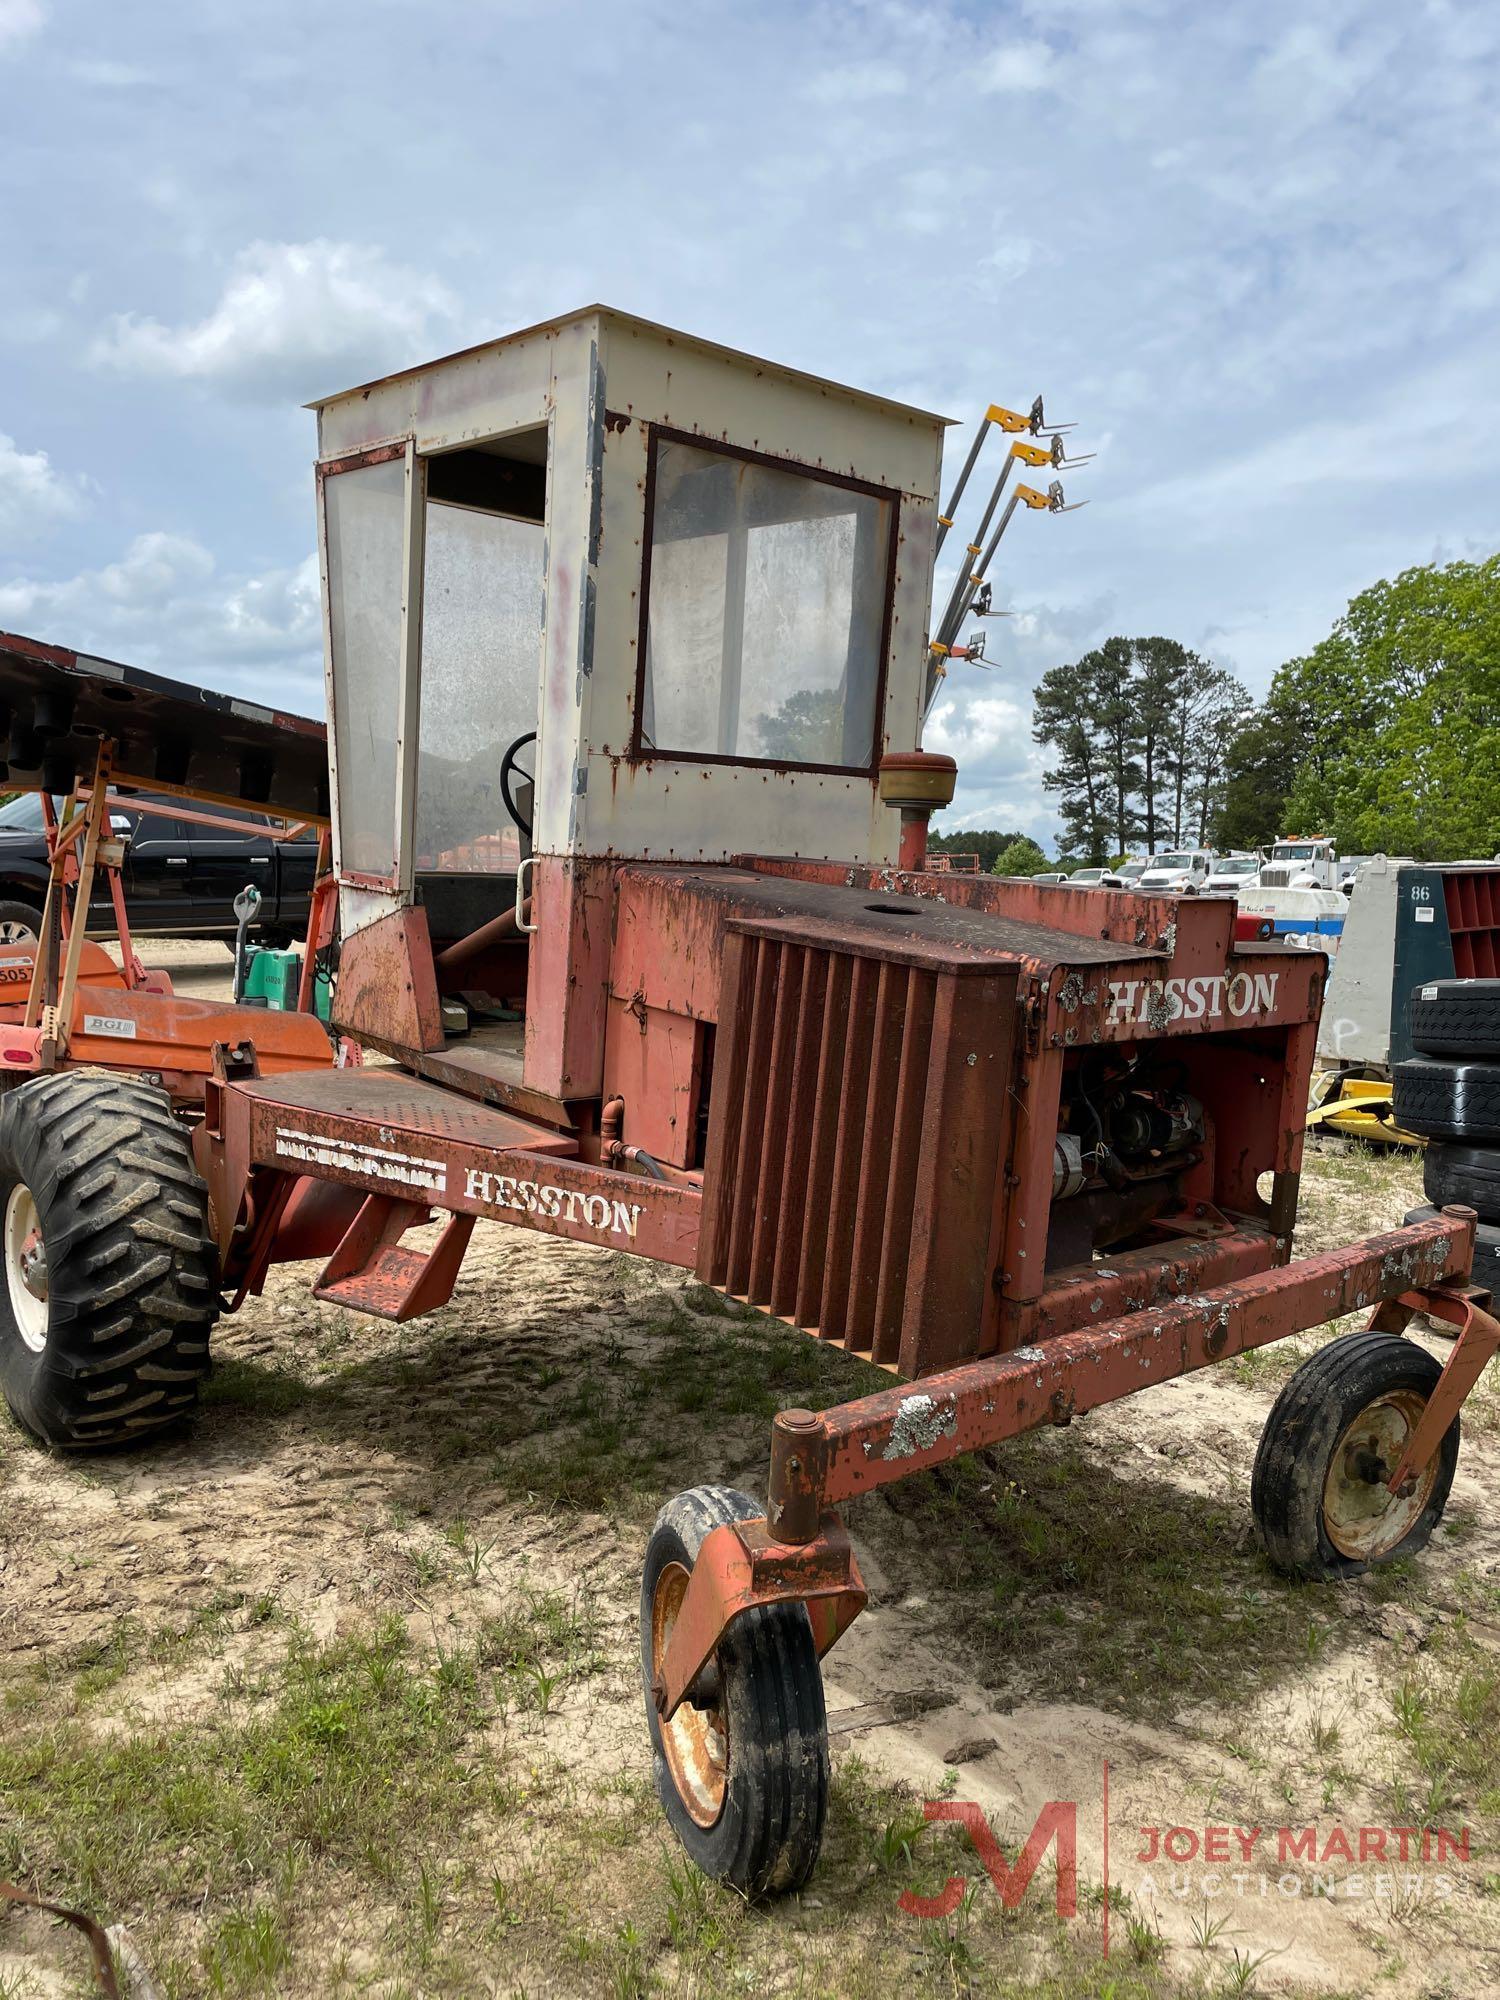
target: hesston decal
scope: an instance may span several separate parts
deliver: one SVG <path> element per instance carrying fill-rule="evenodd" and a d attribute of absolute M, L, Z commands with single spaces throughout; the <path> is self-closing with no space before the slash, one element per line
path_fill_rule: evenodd
<path fill-rule="evenodd" d="M 471 1167 L 465 1174 L 464 1195 L 492 1209 L 565 1222 L 605 1237 L 636 1239 L 643 1204 Z M 410 1154 L 391 1147 L 326 1137 L 281 1126 L 276 1132 L 276 1154 L 281 1158 L 332 1167 L 397 1186 L 440 1196 L 447 1191 L 449 1169 L 443 1160 Z"/>
<path fill-rule="evenodd" d="M 1281 972 L 1241 972 L 1232 975 L 1218 974 L 1189 977 L 1110 981 L 1106 1024 L 1147 1023 L 1159 1029 L 1164 1023 L 1181 1019 L 1192 1021 L 1240 1020 L 1274 1011 Z"/>
<path fill-rule="evenodd" d="M 541 1216 L 591 1228 L 601 1234 L 635 1238 L 643 1205 L 472 1168 L 467 1173 L 464 1192 L 468 1198 L 481 1201 L 492 1208 Z"/>

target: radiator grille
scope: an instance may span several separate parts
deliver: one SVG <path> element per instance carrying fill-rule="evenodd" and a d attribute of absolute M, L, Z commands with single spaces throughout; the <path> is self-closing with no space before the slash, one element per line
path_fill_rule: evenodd
<path fill-rule="evenodd" d="M 905 1375 L 922 1373 L 977 1352 L 1014 1002 L 1015 966 L 996 961 L 934 964 L 788 938 L 750 923 L 727 936 L 706 1166 L 699 1276 L 726 1292 Z"/>
<path fill-rule="evenodd" d="M 1445 871 L 1442 877 L 1446 910 L 1453 945 L 1454 977 L 1495 977 L 1500 971 L 1500 871 L 1477 869 Z"/>

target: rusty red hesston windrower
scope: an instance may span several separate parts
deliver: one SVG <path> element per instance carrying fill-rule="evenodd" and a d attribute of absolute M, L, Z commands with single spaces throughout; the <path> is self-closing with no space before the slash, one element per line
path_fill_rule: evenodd
<path fill-rule="evenodd" d="M 252 1040 L 220 1048 L 192 1145 L 202 1182 L 181 1180 L 156 1279 L 115 1299 L 103 1334 L 37 1245 L 91 1246 L 69 1203 L 76 1159 L 109 1156 L 128 1201 L 132 1134 L 161 1134 L 170 1110 L 147 1085 L 73 1072 L 27 1082 L 0 1109 L 0 1174 L 32 1195 L 36 1226 L 8 1257 L 7 1340 L 26 1339 L 52 1440 L 70 1445 L 161 1421 L 162 1407 L 90 1401 L 90 1354 L 125 1352 L 213 1280 L 240 1307 L 278 1261 L 321 1256 L 316 1296 L 401 1321 L 445 1303 L 478 1217 L 650 1256 L 889 1371 L 892 1387 L 819 1415 L 787 1410 L 774 1422 L 768 1500 L 703 1486 L 664 1507 L 646 1553 L 642 1662 L 659 1794 L 694 1860 L 751 1893 L 800 1885 L 817 1858 L 829 1759 L 819 1663 L 866 1595 L 836 1509 L 856 1494 L 1338 1316 L 1368 1308 L 1371 1327 L 1321 1348 L 1276 1402 L 1257 1459 L 1251 1502 L 1272 1560 L 1305 1576 L 1342 1576 L 1424 1545 L 1443 1511 L 1457 1455 L 1459 1407 L 1500 1335 L 1468 1286 L 1474 1219 L 1464 1211 L 1289 1263 L 1324 961 L 1317 953 L 1234 941 L 1234 903 L 1076 890 L 925 869 L 926 818 L 953 795 L 952 761 L 921 753 L 943 420 L 595 307 L 321 402 L 318 480 L 342 941 L 335 1026 L 390 1065 L 261 1075 Z M 1458 1329 L 1445 1367 L 1401 1334 L 1418 1310 Z M 173 1348 L 174 1408 L 188 1404 L 207 1354 L 205 1339 Z M 436 1210 L 437 1240 L 406 1241 Z"/>

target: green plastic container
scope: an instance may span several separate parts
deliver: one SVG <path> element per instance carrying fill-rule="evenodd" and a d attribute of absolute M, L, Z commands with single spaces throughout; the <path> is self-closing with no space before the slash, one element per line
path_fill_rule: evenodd
<path fill-rule="evenodd" d="M 252 946 L 248 948 L 244 998 L 247 1003 L 263 1005 L 274 1011 L 292 1011 L 296 1010 L 303 958 L 299 951 Z M 314 981 L 314 1013 L 325 1022 L 329 1019 L 331 1004 L 331 983 L 327 970 L 319 970 Z"/>
<path fill-rule="evenodd" d="M 248 952 L 244 996 L 247 1002 L 260 1001 L 273 1011 L 295 1010 L 301 969 L 300 955 L 290 950 L 280 951 L 262 947 L 251 947 Z"/>

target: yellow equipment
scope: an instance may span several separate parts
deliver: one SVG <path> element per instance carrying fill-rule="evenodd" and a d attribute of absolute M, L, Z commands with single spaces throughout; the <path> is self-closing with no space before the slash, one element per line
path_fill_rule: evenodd
<path fill-rule="evenodd" d="M 1306 1129 L 1310 1131 L 1327 1130 L 1378 1145 L 1398 1145 L 1421 1149 L 1427 1141 L 1394 1124 L 1392 1114 L 1392 1086 L 1389 1079 L 1343 1075 L 1334 1080 L 1328 1095 L 1307 1115 Z"/>

